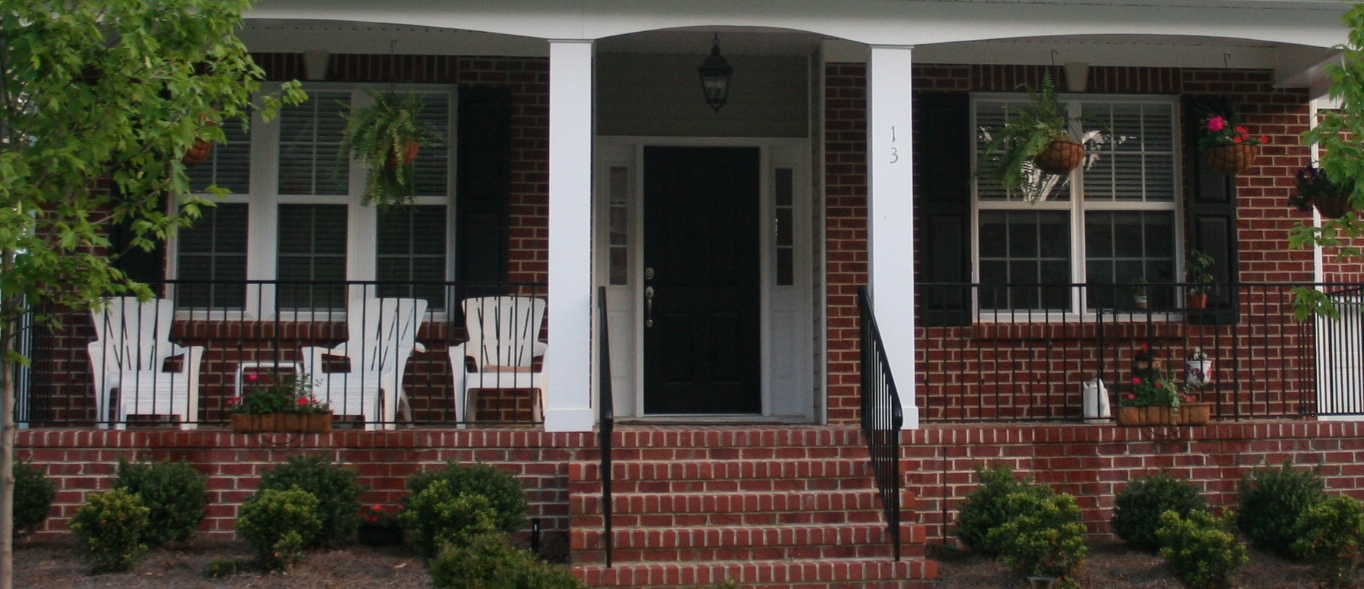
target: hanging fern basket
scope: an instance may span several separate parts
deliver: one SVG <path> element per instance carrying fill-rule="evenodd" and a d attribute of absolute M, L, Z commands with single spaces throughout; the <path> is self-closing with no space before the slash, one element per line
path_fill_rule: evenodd
<path fill-rule="evenodd" d="M 1034 163 L 1038 168 L 1047 173 L 1057 175 L 1066 175 L 1075 169 L 1083 162 L 1085 155 L 1085 149 L 1081 143 L 1069 138 L 1060 138 L 1052 141 L 1046 150 L 1034 158 Z"/>
<path fill-rule="evenodd" d="M 1204 152 L 1204 161 L 1210 168 L 1225 174 L 1241 174 L 1249 170 L 1254 164 L 1257 153 L 1257 146 L 1249 144 L 1235 144 L 1233 145 L 1223 145 L 1210 148 Z"/>
<path fill-rule="evenodd" d="M 417 141 L 407 141 L 404 145 L 404 154 L 403 165 L 411 165 L 419 154 L 421 143 Z M 385 165 L 388 169 L 395 170 L 400 166 L 397 155 L 396 150 L 389 155 Z"/>
<path fill-rule="evenodd" d="M 196 140 L 194 144 L 185 154 L 181 160 L 182 164 L 187 167 L 195 167 L 205 162 L 211 154 L 214 146 L 212 142 L 204 140 Z"/>

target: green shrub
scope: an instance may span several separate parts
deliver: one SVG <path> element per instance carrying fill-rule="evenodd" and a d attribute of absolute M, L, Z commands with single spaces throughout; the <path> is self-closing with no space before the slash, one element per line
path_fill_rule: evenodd
<path fill-rule="evenodd" d="M 1037 493 L 1041 496 L 1052 492 L 1049 487 L 1033 484 L 1028 480 L 1020 481 L 1016 480 L 1010 467 L 1002 464 L 987 469 L 983 464 L 977 464 L 975 468 L 982 485 L 966 496 L 960 506 L 956 524 L 956 535 L 967 547 L 986 556 L 997 556 L 1001 554 L 1001 547 L 990 540 L 989 533 L 1013 517 L 1004 505 L 1005 498 L 1014 493 L 1023 492 Z"/>
<path fill-rule="evenodd" d="M 125 572 L 131 570 L 146 551 L 146 546 L 139 541 L 148 522 L 149 510 L 143 506 L 138 496 L 124 489 L 115 489 L 108 492 L 92 495 L 87 503 L 80 508 L 72 519 L 70 526 L 84 559 L 94 574 L 110 572 Z"/>
<path fill-rule="evenodd" d="M 1246 547 L 1237 542 L 1230 530 L 1231 514 L 1221 519 L 1215 518 L 1205 510 L 1191 512 L 1186 518 L 1172 511 L 1161 514 L 1157 536 L 1161 544 L 1160 555 L 1168 562 L 1175 573 L 1190 589 L 1229 589 L 1233 587 L 1231 580 L 1235 569 L 1248 560 Z"/>
<path fill-rule="evenodd" d="M 481 495 L 488 500 L 495 514 L 496 528 L 508 533 L 518 532 L 525 527 L 527 510 L 526 492 L 520 482 L 510 474 L 490 465 L 479 464 L 465 465 L 451 462 L 439 469 L 418 472 L 410 477 L 407 485 L 411 497 L 415 497 L 436 481 L 442 480 L 447 483 L 453 495 L 466 494 Z"/>
<path fill-rule="evenodd" d="M 1000 505 L 1014 516 L 989 533 L 988 539 L 994 546 L 999 546 L 1006 563 L 1028 576 L 1051 576 L 1063 579 L 1063 586 L 1072 587 L 1077 585 L 1072 577 L 1083 563 L 1088 550 L 1083 541 L 1085 529 L 1081 521 L 1082 512 L 1071 495 L 1044 493 L 1025 490 L 1007 495 Z"/>
<path fill-rule="evenodd" d="M 471 536 L 466 543 L 446 545 L 429 564 L 433 587 L 440 589 L 519 589 L 523 588 L 548 589 L 586 589 L 585 585 L 573 577 L 568 567 L 540 562 L 529 551 L 516 549 L 510 545 L 504 533 L 484 533 Z"/>
<path fill-rule="evenodd" d="M 432 557 L 438 554 L 445 544 L 464 544 L 472 537 L 497 531 L 497 514 L 488 498 L 481 495 L 453 491 L 447 480 L 436 480 L 419 493 L 409 499 L 407 508 L 399 515 L 399 520 L 409 532 L 409 538 L 418 552 L 424 556 Z"/>
<path fill-rule="evenodd" d="M 1342 589 L 1354 586 L 1354 578 L 1364 564 L 1364 506 L 1357 500 L 1347 495 L 1337 495 L 1306 510 L 1298 519 L 1294 549 L 1312 564 L 1323 586 Z"/>
<path fill-rule="evenodd" d="M 1292 548 L 1296 537 L 1294 532 L 1297 521 L 1301 514 L 1324 500 L 1324 483 L 1314 471 L 1305 469 L 1293 470 L 1291 460 L 1285 462 L 1281 468 L 1269 468 L 1255 469 L 1248 473 L 1239 484 L 1239 511 L 1237 526 L 1256 547 L 1273 552 L 1281 557 L 1295 560 L 1302 557 Z"/>
<path fill-rule="evenodd" d="M 1135 547 L 1152 551 L 1158 550 L 1160 546 L 1156 533 L 1159 526 L 1160 515 L 1167 511 L 1173 511 L 1183 517 L 1196 510 L 1206 510 L 1206 501 L 1192 483 L 1163 474 L 1158 474 L 1135 479 L 1116 496 L 1114 513 L 1111 522 L 1115 534 Z"/>
<path fill-rule="evenodd" d="M 30 533 L 40 527 L 47 518 L 56 493 L 56 485 L 44 475 L 41 469 L 25 461 L 16 460 L 13 465 L 13 474 L 15 481 L 13 508 L 13 537 L 17 538 L 23 534 Z"/>
<path fill-rule="evenodd" d="M 281 570 L 302 560 L 307 540 L 319 533 L 323 525 L 318 513 L 320 502 L 313 494 L 296 486 L 288 490 L 264 489 L 243 504 L 235 527 L 243 539 L 255 549 L 262 567 L 268 570 Z"/>
<path fill-rule="evenodd" d="M 169 542 L 183 542 L 192 535 L 204 518 L 207 500 L 206 487 L 206 477 L 184 462 L 163 462 L 131 463 L 120 457 L 116 478 L 113 487 L 126 489 L 140 497 L 142 504 L 150 510 L 148 524 L 140 541 L 150 547 L 159 547 Z"/>
<path fill-rule="evenodd" d="M 318 513 L 322 526 L 314 535 L 305 535 L 304 542 L 306 547 L 324 547 L 335 546 L 348 540 L 360 525 L 360 507 L 359 497 L 365 489 L 356 482 L 357 472 L 353 469 L 333 464 L 329 459 L 321 455 L 308 456 L 295 456 L 263 475 L 260 489 L 282 491 L 297 487 L 314 495 L 319 501 Z"/>

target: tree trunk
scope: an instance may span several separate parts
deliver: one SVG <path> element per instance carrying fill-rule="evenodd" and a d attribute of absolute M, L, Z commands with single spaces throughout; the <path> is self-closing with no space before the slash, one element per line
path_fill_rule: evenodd
<path fill-rule="evenodd" d="M 13 352 L 16 339 L 16 319 L 20 306 L 17 293 L 0 293 L 0 589 L 13 589 L 13 511 L 15 482 L 13 472 L 16 431 L 14 416 L 15 401 Z M 0 275 L 8 275 L 13 269 L 13 251 L 2 251 L 0 255 Z"/>

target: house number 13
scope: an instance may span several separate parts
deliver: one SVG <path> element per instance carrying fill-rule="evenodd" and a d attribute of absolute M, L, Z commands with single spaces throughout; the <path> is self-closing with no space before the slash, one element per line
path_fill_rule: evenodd
<path fill-rule="evenodd" d="M 890 149 L 890 154 L 891 158 L 889 162 L 892 164 L 897 163 L 900 158 L 897 147 L 892 146 Z M 894 125 L 891 128 L 892 139 L 892 143 L 896 143 L 896 133 Z"/>

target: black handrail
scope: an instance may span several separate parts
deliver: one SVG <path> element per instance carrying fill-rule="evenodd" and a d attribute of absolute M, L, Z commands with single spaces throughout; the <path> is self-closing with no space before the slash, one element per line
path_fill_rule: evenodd
<path fill-rule="evenodd" d="M 894 545 L 895 560 L 899 561 L 901 557 L 900 513 L 900 431 L 903 425 L 903 410 L 866 287 L 859 287 L 858 295 L 861 323 L 861 395 L 862 429 L 868 444 L 869 453 L 891 538 Z"/>
<path fill-rule="evenodd" d="M 607 312 L 606 291 L 605 287 L 598 287 L 599 340 L 598 350 L 599 412 L 599 438 L 605 549 L 606 566 L 611 568 L 613 543 L 612 530 L 612 436 L 614 425 L 614 417 L 611 380 L 609 333 Z"/>

